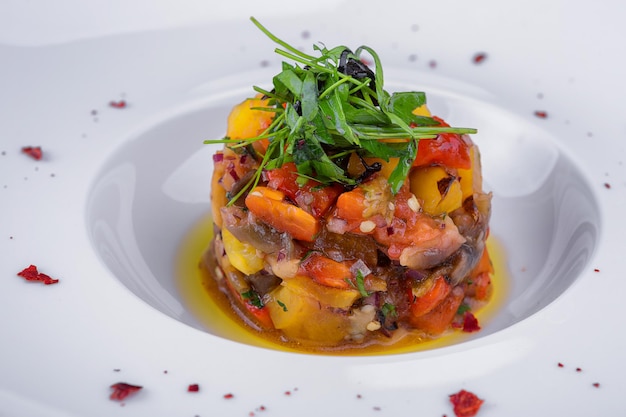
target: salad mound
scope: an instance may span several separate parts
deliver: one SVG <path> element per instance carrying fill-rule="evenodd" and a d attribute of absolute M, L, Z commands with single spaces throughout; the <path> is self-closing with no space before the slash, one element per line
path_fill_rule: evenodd
<path fill-rule="evenodd" d="M 310 56 L 279 40 L 253 18 L 253 22 L 280 46 L 275 51 L 295 64 L 283 63 L 282 71 L 273 78 L 271 90 L 253 87 L 257 94 L 234 107 L 228 118 L 226 137 L 205 143 L 223 143 L 223 148 L 215 153 L 211 197 L 215 236 L 201 262 L 247 327 L 276 335 L 278 340 L 323 349 L 337 349 L 377 344 L 392 345 L 408 335 L 427 340 L 456 328 L 479 329 L 472 312 L 488 301 L 491 293 L 491 263 L 485 245 L 491 208 L 491 194 L 483 192 L 479 150 L 469 137 L 476 129 L 450 127 L 442 118 L 431 115 L 423 92 L 397 92 L 390 95 L 383 87 L 383 70 L 376 52 L 364 45 L 354 52 L 343 46 L 331 49 L 315 45 L 318 56 Z"/>

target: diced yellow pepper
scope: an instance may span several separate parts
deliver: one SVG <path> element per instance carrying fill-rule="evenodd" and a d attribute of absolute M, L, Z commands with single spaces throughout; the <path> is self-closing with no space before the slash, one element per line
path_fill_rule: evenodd
<path fill-rule="evenodd" d="M 331 307 L 345 309 L 349 308 L 356 300 L 360 295 L 358 290 L 352 288 L 344 289 L 330 287 L 318 284 L 308 277 L 304 276 L 298 276 L 284 281 L 283 284 L 303 296 L 313 297 L 321 303 Z"/>
<path fill-rule="evenodd" d="M 343 339 L 349 330 L 349 317 L 337 311 L 324 305 L 310 294 L 304 294 L 297 288 L 284 281 L 282 285 L 270 292 L 270 300 L 266 304 L 275 327 L 283 331 L 286 336 L 293 339 L 308 340 L 318 343 L 337 343 Z"/>
<path fill-rule="evenodd" d="M 269 111 L 257 110 L 252 108 L 268 107 L 268 100 L 257 98 L 252 99 L 247 99 L 233 108 L 227 119 L 227 131 L 226 136 L 232 139 L 243 139 L 256 137 L 264 131 L 271 123 L 276 113 Z"/>
<path fill-rule="evenodd" d="M 263 258 L 258 256 L 255 247 L 247 243 L 239 241 L 234 235 L 225 228 L 221 230 L 224 249 L 232 266 L 246 275 L 250 275 L 260 271 L 263 268 L 264 264 Z"/>
<path fill-rule="evenodd" d="M 439 182 L 447 179 L 451 176 L 441 167 L 437 166 L 430 166 L 428 167 L 414 169 L 410 174 L 410 187 L 411 191 L 417 198 L 421 200 L 423 209 L 427 214 L 434 215 L 438 215 L 451 212 L 461 207 L 463 201 L 462 196 L 461 184 L 457 179 L 453 179 L 448 186 L 447 191 L 442 195 L 439 189 Z"/>
<path fill-rule="evenodd" d="M 482 192 L 482 181 L 480 161 L 480 156 L 477 148 L 474 144 L 470 149 L 471 169 L 459 169 L 458 173 L 460 180 L 463 201 L 470 196 L 471 196 L 476 192 Z"/>

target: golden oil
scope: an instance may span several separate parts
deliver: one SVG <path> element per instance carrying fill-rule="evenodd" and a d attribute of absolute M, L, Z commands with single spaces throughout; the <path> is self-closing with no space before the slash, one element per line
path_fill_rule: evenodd
<path fill-rule="evenodd" d="M 469 339 L 470 335 L 459 331 L 451 331 L 434 339 L 424 339 L 421 335 L 408 333 L 400 340 L 390 345 L 375 343 L 365 346 L 343 347 L 336 349 L 317 349 L 313 347 L 284 342 L 280 340 L 279 332 L 260 332 L 247 326 L 231 307 L 227 297 L 219 290 L 213 278 L 201 265 L 201 259 L 213 236 L 213 223 L 211 215 L 207 215 L 194 225 L 181 244 L 176 260 L 176 284 L 185 305 L 194 317 L 211 333 L 232 340 L 250 345 L 278 350 L 294 352 L 353 356 L 408 353 L 449 346 Z M 492 235 L 487 239 L 487 246 L 495 272 L 492 276 L 492 293 L 488 302 L 474 313 L 482 327 L 487 325 L 503 306 L 508 294 L 509 277 L 505 260 L 505 253 L 502 247 Z"/>

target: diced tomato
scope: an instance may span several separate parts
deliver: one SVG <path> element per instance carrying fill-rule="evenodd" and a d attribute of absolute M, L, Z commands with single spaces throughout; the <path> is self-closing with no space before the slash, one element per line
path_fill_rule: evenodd
<path fill-rule="evenodd" d="M 467 143 L 460 135 L 452 133 L 443 133 L 438 135 L 436 139 L 421 139 L 418 144 L 418 151 L 413 166 L 442 165 L 450 168 L 471 169 L 471 160 L 470 153 L 471 143 Z M 433 117 L 440 122 L 441 126 L 448 127 L 449 125 L 439 118 Z"/>
<path fill-rule="evenodd" d="M 434 279 L 431 286 L 423 295 L 415 296 L 413 289 L 410 289 L 410 310 L 413 317 L 420 317 L 430 312 L 438 306 L 449 294 L 452 288 L 443 276 L 439 276 Z"/>
<path fill-rule="evenodd" d="M 342 185 L 336 184 L 326 186 L 314 180 L 309 180 L 302 186 L 297 183 L 298 178 L 297 169 L 295 163 L 286 163 L 282 167 L 275 169 L 269 170 L 264 174 L 268 180 L 268 187 L 282 191 L 301 208 L 318 218 L 323 217 L 334 203 L 343 190 Z"/>
<path fill-rule="evenodd" d="M 470 275 L 473 276 L 478 275 L 484 273 L 493 273 L 494 271 L 493 267 L 488 251 L 487 247 L 485 247 L 482 255 L 480 260 Z"/>
<path fill-rule="evenodd" d="M 442 333 L 449 327 L 457 312 L 464 298 L 464 293 L 463 288 L 456 286 L 438 306 L 428 313 L 419 317 L 411 317 L 410 321 L 413 326 L 432 335 L 437 335 Z"/>
<path fill-rule="evenodd" d="M 326 257 L 319 253 L 315 252 L 305 258 L 302 262 L 299 269 L 299 274 L 308 276 L 318 283 L 326 286 L 343 289 L 351 288 L 350 282 L 351 274 L 350 267 L 343 263 L 335 261 Z"/>
<path fill-rule="evenodd" d="M 271 318 L 269 313 L 269 309 L 265 306 L 260 308 L 251 304 L 251 303 L 246 300 L 243 302 L 248 312 L 266 329 L 272 329 L 274 326 Z"/>
<path fill-rule="evenodd" d="M 477 300 L 484 301 L 489 298 L 489 291 L 491 283 L 491 278 L 489 273 L 483 272 L 471 278 L 466 291 L 468 296 L 476 298 Z"/>

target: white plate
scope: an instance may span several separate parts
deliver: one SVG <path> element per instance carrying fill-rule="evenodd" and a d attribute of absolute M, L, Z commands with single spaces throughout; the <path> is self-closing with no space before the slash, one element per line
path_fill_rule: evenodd
<path fill-rule="evenodd" d="M 43 416 L 181 416 L 454 415 L 447 396 L 465 388 L 486 400 L 478 416 L 591 415 L 626 412 L 621 396 L 625 339 L 620 332 L 624 269 L 624 152 L 625 114 L 619 100 L 626 92 L 623 72 L 624 7 L 617 2 L 585 3 L 416 2 L 318 2 L 296 7 L 292 1 L 269 7 L 258 2 L 229 2 L 215 9 L 200 2 L 92 2 L 89 8 L 76 1 L 65 0 L 54 5 L 5 3 L 0 11 L 0 277 L 0 415 Z M 313 43 L 373 46 L 383 58 L 388 89 L 425 89 L 433 110 L 454 124 L 479 128 L 475 139 L 483 151 L 484 177 L 495 195 L 492 231 L 505 248 L 510 282 L 503 304 L 479 334 L 446 347 L 398 355 L 351 357 L 303 355 L 262 348 L 235 341 L 196 317 L 175 285 L 176 255 L 190 228 L 206 214 L 212 150 L 201 141 L 221 136 L 228 108 L 251 93 L 251 84 L 266 84 L 281 60 L 271 52 L 274 47 L 247 19 L 253 14 L 280 37 L 310 51 Z M 50 286 L 24 281 L 15 274 L 32 263 L 61 282 Z M 141 384 L 143 390 L 121 403 L 109 400 L 111 383 Z M 23 146 L 41 146 L 45 155 L 39 162 L 19 152 Z M 129 105 L 121 110 L 108 104 L 121 99 Z M 472 58 L 483 51 L 487 58 L 477 65 Z M 198 383 L 199 393 L 186 392 L 188 385 Z M 536 117 L 535 111 L 547 111 L 547 118 Z"/>

